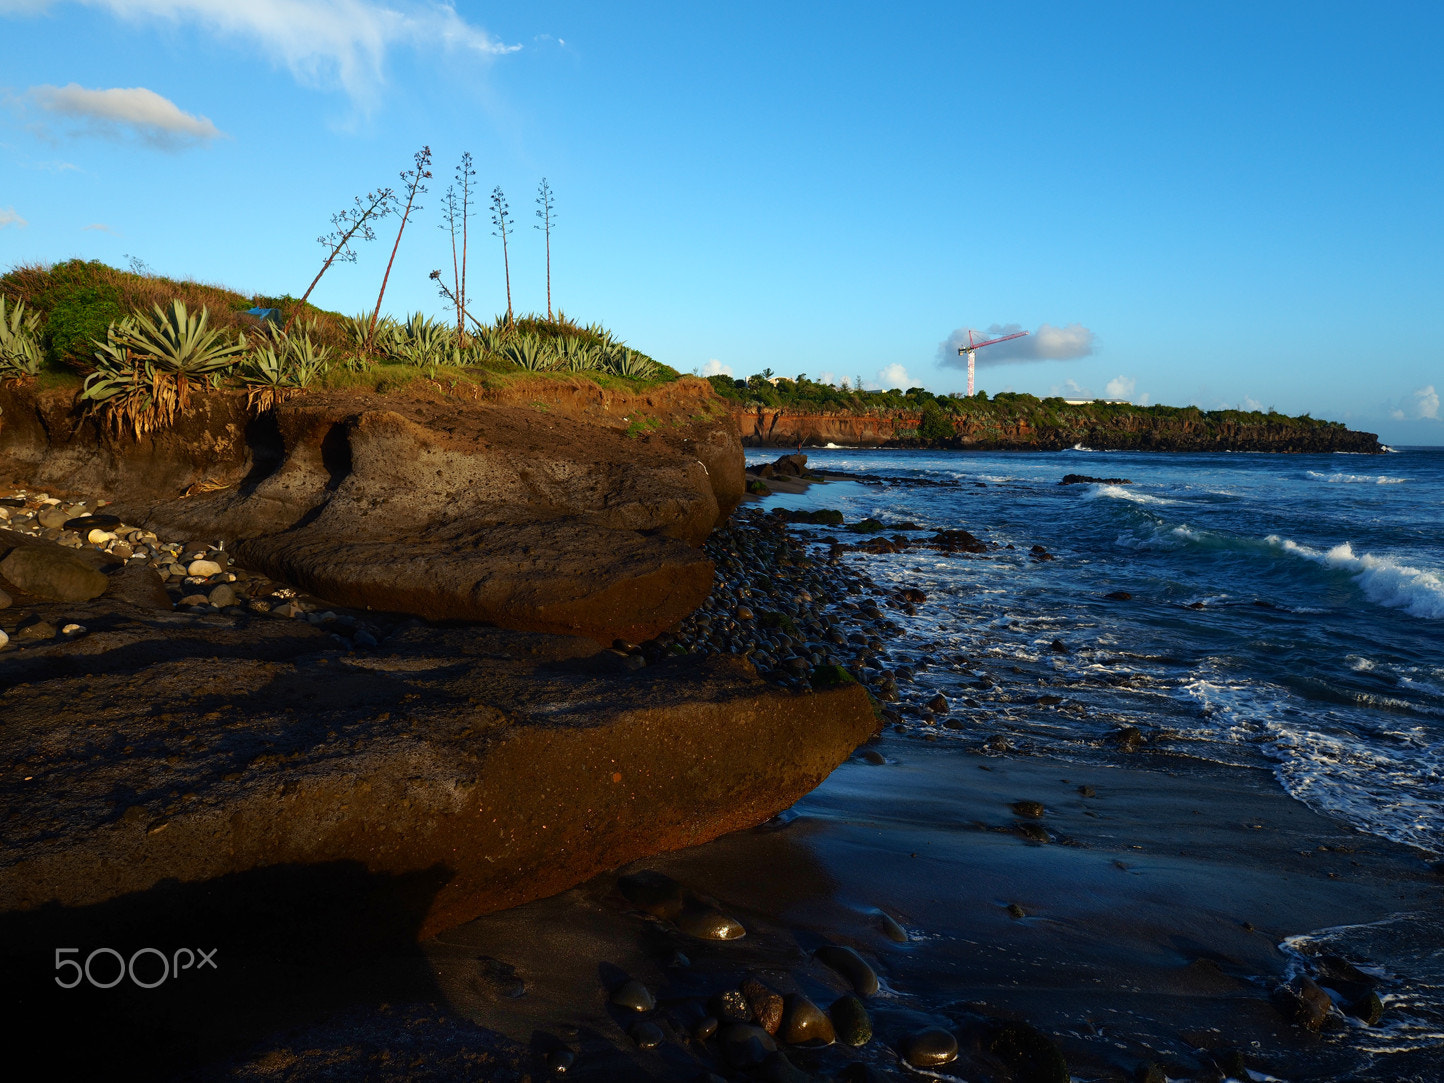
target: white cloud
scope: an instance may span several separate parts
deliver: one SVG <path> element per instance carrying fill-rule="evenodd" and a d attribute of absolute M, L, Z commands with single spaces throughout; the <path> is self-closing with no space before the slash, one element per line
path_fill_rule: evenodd
<path fill-rule="evenodd" d="M 120 236 L 119 232 L 113 228 L 103 223 L 94 223 L 83 227 L 82 231 L 94 231 L 107 233 L 116 236 Z"/>
<path fill-rule="evenodd" d="M 879 370 L 876 375 L 878 388 L 885 389 L 895 388 L 904 390 L 918 385 L 907 372 L 904 365 L 898 363 L 893 363 Z"/>
<path fill-rule="evenodd" d="M 22 228 L 28 225 L 28 222 L 15 211 L 13 207 L 0 208 L 0 228 L 13 225 L 18 228 Z"/>
<path fill-rule="evenodd" d="M 286 66 L 300 83 L 322 89 L 341 88 L 357 103 L 374 103 L 383 84 L 386 54 L 396 46 L 413 46 L 429 52 L 440 48 L 486 58 L 516 51 L 521 45 L 505 45 L 461 17 L 451 3 L 438 0 L 124 0 L 72 0 L 107 10 L 121 18 L 142 22 L 160 18 L 196 24 L 219 37 L 249 40 L 272 60 Z M 46 5 L 25 0 L 0 0 L 0 10 L 40 10 Z"/>
<path fill-rule="evenodd" d="M 71 83 L 61 87 L 42 85 L 30 88 L 26 96 L 39 109 L 53 116 L 79 122 L 81 132 L 109 136 L 134 135 L 155 146 L 170 148 L 211 140 L 223 135 L 209 119 L 187 113 L 162 95 L 143 87 L 128 88 L 90 89 Z"/>
<path fill-rule="evenodd" d="M 1072 360 L 1092 355 L 1095 347 L 1095 333 L 1077 322 L 1061 327 L 1045 323 L 1026 336 L 989 346 L 977 353 L 975 359 L 977 366 L 1044 360 Z M 966 367 L 966 357 L 958 355 L 957 350 L 968 343 L 968 328 L 957 328 L 938 347 L 938 361 L 945 367 Z M 983 341 L 1014 334 L 1023 330 L 1020 324 L 994 325 L 981 332 L 973 331 L 974 341 Z"/>
<path fill-rule="evenodd" d="M 1396 420 L 1439 420 L 1440 397 L 1434 385 L 1430 384 L 1413 392 L 1404 401 L 1402 405 L 1393 409 L 1390 415 Z"/>
<path fill-rule="evenodd" d="M 1096 397 L 1092 389 L 1078 384 L 1076 380 L 1068 378 L 1060 385 L 1053 385 L 1050 389 L 1051 396 L 1073 399 L 1092 398 Z"/>
<path fill-rule="evenodd" d="M 1249 411 L 1262 412 L 1265 406 L 1258 400 L 1250 396 L 1245 395 L 1240 405 L 1240 409 Z"/>
<path fill-rule="evenodd" d="M 717 375 L 734 376 L 733 369 L 728 365 L 722 363 L 716 359 L 710 359 L 701 367 L 700 374 L 704 377 L 708 377 Z"/>
<path fill-rule="evenodd" d="M 1136 386 L 1136 379 L 1120 374 L 1109 381 L 1105 386 L 1104 396 L 1108 398 L 1121 399 L 1128 399 L 1132 397 Z"/>

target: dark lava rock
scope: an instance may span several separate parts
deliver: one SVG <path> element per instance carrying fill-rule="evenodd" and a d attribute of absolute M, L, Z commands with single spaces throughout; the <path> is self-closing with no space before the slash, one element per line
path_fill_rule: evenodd
<path fill-rule="evenodd" d="M 1005 752 L 1009 750 L 1009 742 L 1005 736 L 998 734 L 993 734 L 984 739 L 983 745 L 984 749 L 991 752 Z"/>
<path fill-rule="evenodd" d="M 1010 917 L 1016 920 L 1020 920 L 1026 917 L 1027 913 L 1022 906 L 1016 903 L 1009 903 L 1006 908 L 1006 911 Z"/>
<path fill-rule="evenodd" d="M 949 705 L 947 699 L 943 694 L 939 693 L 927 702 L 926 706 L 929 710 L 939 714 L 945 713 L 948 709 Z"/>
<path fill-rule="evenodd" d="M 21 544 L 14 547 L 0 563 L 0 575 L 22 591 L 46 599 L 65 602 L 83 602 L 99 597 L 109 586 L 108 578 L 70 550 L 54 545 Z"/>
<path fill-rule="evenodd" d="M 940 549 L 946 552 L 957 552 L 980 553 L 986 551 L 987 546 L 968 531 L 959 529 L 940 531 L 925 543 L 931 547 Z"/>
<path fill-rule="evenodd" d="M 902 1056 L 910 1066 L 920 1068 L 935 1067 L 947 1064 L 956 1059 L 958 1052 L 957 1038 L 950 1032 L 938 1027 L 929 1027 L 909 1035 L 902 1043 Z"/>
<path fill-rule="evenodd" d="M 1045 844 L 1052 842 L 1052 836 L 1040 824 L 1029 822 L 1020 822 L 1013 826 L 1014 832 L 1031 842 Z"/>
<path fill-rule="evenodd" d="M 874 518 L 869 517 L 849 525 L 845 528 L 850 532 L 864 534 L 874 534 L 887 529 L 886 525 Z"/>
<path fill-rule="evenodd" d="M 866 1044 L 872 1039 L 873 1031 L 870 1017 L 863 1003 L 858 997 L 849 994 L 841 997 L 832 1004 L 829 1010 L 829 1015 L 838 1041 L 849 1046 L 860 1047 Z"/>
<path fill-rule="evenodd" d="M 924 604 L 927 600 L 927 595 L 923 591 L 913 588 L 905 588 L 898 592 L 901 599 L 914 604 Z"/>
<path fill-rule="evenodd" d="M 1016 816 L 1032 819 L 1040 819 L 1044 816 L 1045 808 L 1042 803 L 1034 800 L 1021 800 L 1011 804 L 1011 808 Z"/>
<path fill-rule="evenodd" d="M 88 514 L 66 520 L 63 524 L 62 529 L 85 533 L 92 529 L 110 530 L 117 526 L 121 525 L 122 521 L 119 517 L 107 514 Z"/>
<path fill-rule="evenodd" d="M 887 761 L 885 756 L 879 752 L 873 749 L 864 749 L 860 754 L 861 758 L 866 762 L 873 765 L 885 765 Z"/>
<path fill-rule="evenodd" d="M 1046 694 L 1038 697 L 1036 702 L 1040 705 L 1049 706 L 1060 704 L 1062 702 L 1062 698 L 1058 696 L 1050 694 Z"/>
<path fill-rule="evenodd" d="M 851 985 L 856 993 L 865 996 L 874 995 L 878 990 L 879 984 L 876 972 L 856 951 L 848 947 L 828 944 L 818 948 L 814 955 L 818 960 L 838 974 Z"/>
<path fill-rule="evenodd" d="M 843 512 L 833 509 L 820 509 L 812 511 L 775 508 L 770 513 L 785 522 L 816 525 L 841 526 L 844 522 Z"/>
<path fill-rule="evenodd" d="M 1301 976 L 1275 989 L 1271 999 L 1282 1016 L 1291 1023 L 1315 1031 L 1320 1030 L 1331 1013 L 1333 1006 L 1331 998 L 1317 983 L 1305 976 Z"/>
<path fill-rule="evenodd" d="M 984 1049 L 1001 1060 L 1012 1072 L 1015 1083 L 1069 1083 L 1070 1077 L 1066 1062 L 1055 1043 L 1035 1028 L 1023 1022 L 1011 1022 L 995 1025 L 984 1039 Z"/>
<path fill-rule="evenodd" d="M 19 640 L 51 640 L 59 633 L 57 627 L 52 623 L 36 617 L 32 617 L 20 623 L 16 628 L 15 638 Z"/>
<path fill-rule="evenodd" d="M 728 989 L 714 995 L 709 1001 L 709 1009 L 723 1024 L 750 1023 L 753 1019 L 751 1007 L 745 994 L 739 989 Z"/>
<path fill-rule="evenodd" d="M 1065 654 L 1069 653 L 1069 648 L 1059 639 L 1055 638 L 1050 645 L 1050 650 L 1055 653 Z"/>
<path fill-rule="evenodd" d="M 1128 591 L 1118 590 L 1109 593 L 1104 596 L 1107 600 L 1122 601 L 1127 601 L 1131 600 L 1133 596 Z"/>
<path fill-rule="evenodd" d="M 1103 478 L 1069 473 L 1059 483 L 1060 485 L 1081 484 L 1104 484 L 1117 485 L 1132 484 L 1131 480 L 1120 478 Z"/>
<path fill-rule="evenodd" d="M 1125 726 L 1117 730 L 1109 737 L 1109 741 L 1121 751 L 1126 752 L 1133 752 L 1146 742 L 1141 730 L 1134 726 Z"/>
<path fill-rule="evenodd" d="M 1041 545 L 1036 544 L 1031 547 L 1029 554 L 1029 558 L 1037 562 L 1041 562 L 1052 561 L 1056 559 L 1054 555 L 1050 553 Z"/>

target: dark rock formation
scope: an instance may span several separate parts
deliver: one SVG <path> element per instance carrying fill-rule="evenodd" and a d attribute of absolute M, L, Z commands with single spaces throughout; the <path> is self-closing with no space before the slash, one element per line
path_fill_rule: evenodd
<path fill-rule="evenodd" d="M 877 728 L 865 692 L 853 682 L 797 696 L 762 683 L 740 657 L 680 658 L 635 671 L 590 640 L 472 627 L 440 629 L 409 621 L 371 652 L 345 653 L 322 629 L 304 621 L 200 619 L 103 598 L 39 606 L 36 613 L 53 623 L 76 619 L 91 628 L 87 637 L 0 652 L 0 687 L 6 687 L 0 755 L 13 768 L 0 781 L 0 911 L 28 911 L 51 903 L 82 908 L 150 889 L 169 879 L 198 884 L 268 867 L 353 863 L 375 877 L 421 876 L 436 884 L 420 909 L 418 934 L 423 936 L 491 910 L 556 893 L 606 869 L 760 823 L 810 790 Z"/>

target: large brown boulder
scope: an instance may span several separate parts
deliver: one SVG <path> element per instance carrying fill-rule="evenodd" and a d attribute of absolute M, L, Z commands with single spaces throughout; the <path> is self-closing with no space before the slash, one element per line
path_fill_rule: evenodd
<path fill-rule="evenodd" d="M 0 576 L 12 586 L 28 594 L 55 601 L 68 602 L 87 601 L 104 593 L 109 585 L 107 577 L 71 551 L 57 546 L 45 545 L 14 545 L 0 562 Z M 6 544 L 0 540 L 0 552 Z"/>

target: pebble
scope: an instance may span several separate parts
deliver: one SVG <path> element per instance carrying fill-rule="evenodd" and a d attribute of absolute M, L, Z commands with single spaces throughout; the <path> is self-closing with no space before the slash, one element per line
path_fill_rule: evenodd
<path fill-rule="evenodd" d="M 704 1042 L 708 1040 L 718 1031 L 719 1021 L 716 1016 L 706 1015 L 692 1027 L 692 1037 L 699 1042 Z"/>
<path fill-rule="evenodd" d="M 0 629 L 0 649 L 2 649 L 9 643 L 9 635 L 2 629 Z"/>
<path fill-rule="evenodd" d="M 676 926 L 685 934 L 701 939 L 727 941 L 744 937 L 746 932 L 744 927 L 735 919 L 710 906 L 689 900 L 675 919 Z"/>
<path fill-rule="evenodd" d="M 55 625 L 47 621 L 36 619 L 18 627 L 15 634 L 17 639 L 30 640 L 44 640 L 53 639 L 58 631 Z"/>
<path fill-rule="evenodd" d="M 714 995 L 709 1002 L 709 1007 L 713 1014 L 723 1023 L 749 1023 L 753 1018 L 750 1005 L 744 993 L 739 989 L 729 989 Z"/>
<path fill-rule="evenodd" d="M 793 1045 L 829 1045 L 835 1042 L 836 1034 L 832 1021 L 817 1005 L 805 996 L 794 994 L 786 998 L 785 1008 L 779 1035 L 786 1044 Z"/>
<path fill-rule="evenodd" d="M 1023 800 L 1012 803 L 1011 808 L 1014 814 L 1020 817 L 1035 819 L 1041 819 L 1045 813 L 1045 808 L 1042 803 L 1034 800 Z"/>
<path fill-rule="evenodd" d="M 60 630 L 60 634 L 73 639 L 82 637 L 87 634 L 87 629 L 82 625 L 74 622 L 63 625 Z"/>
<path fill-rule="evenodd" d="M 859 998 L 849 994 L 841 997 L 832 1004 L 828 1013 L 838 1041 L 853 1047 L 860 1047 L 872 1040 L 873 1032 L 870 1018 L 865 1006 Z"/>
<path fill-rule="evenodd" d="M 559 1049 L 551 1052 L 546 1059 L 547 1068 L 554 1074 L 562 1074 L 568 1071 L 575 1063 L 576 1058 L 574 1053 L 567 1049 Z"/>
<path fill-rule="evenodd" d="M 742 983 L 741 990 L 746 998 L 753 1017 L 759 1025 L 770 1034 L 776 1035 L 782 1024 L 784 1005 L 782 996 L 755 978 L 749 978 Z"/>
<path fill-rule="evenodd" d="M 613 1005 L 639 1012 L 650 1011 L 656 1007 L 655 998 L 649 989 L 640 981 L 633 979 L 625 982 L 613 991 L 610 1000 Z"/>
<path fill-rule="evenodd" d="M 234 588 L 229 585 L 223 583 L 212 589 L 207 597 L 210 604 L 217 608 L 222 608 L 236 604 L 238 599 Z"/>
<path fill-rule="evenodd" d="M 955 1060 L 958 1054 L 958 1041 L 952 1033 L 939 1027 L 929 1027 L 909 1035 L 903 1044 L 903 1057 L 910 1066 L 918 1068 L 935 1067 L 947 1064 Z"/>
<path fill-rule="evenodd" d="M 188 576 L 207 578 L 220 574 L 223 570 L 220 564 L 212 560 L 202 559 L 195 559 L 190 562 L 185 570 Z"/>
<path fill-rule="evenodd" d="M 818 948 L 814 954 L 815 958 L 834 971 L 851 985 L 856 993 L 867 997 L 874 994 L 879 990 L 879 982 L 875 971 L 856 951 L 849 947 L 828 944 Z"/>
<path fill-rule="evenodd" d="M 871 915 L 873 923 L 888 939 L 898 943 L 905 943 L 909 941 L 909 937 L 905 929 L 894 919 L 888 913 L 876 908 Z"/>

